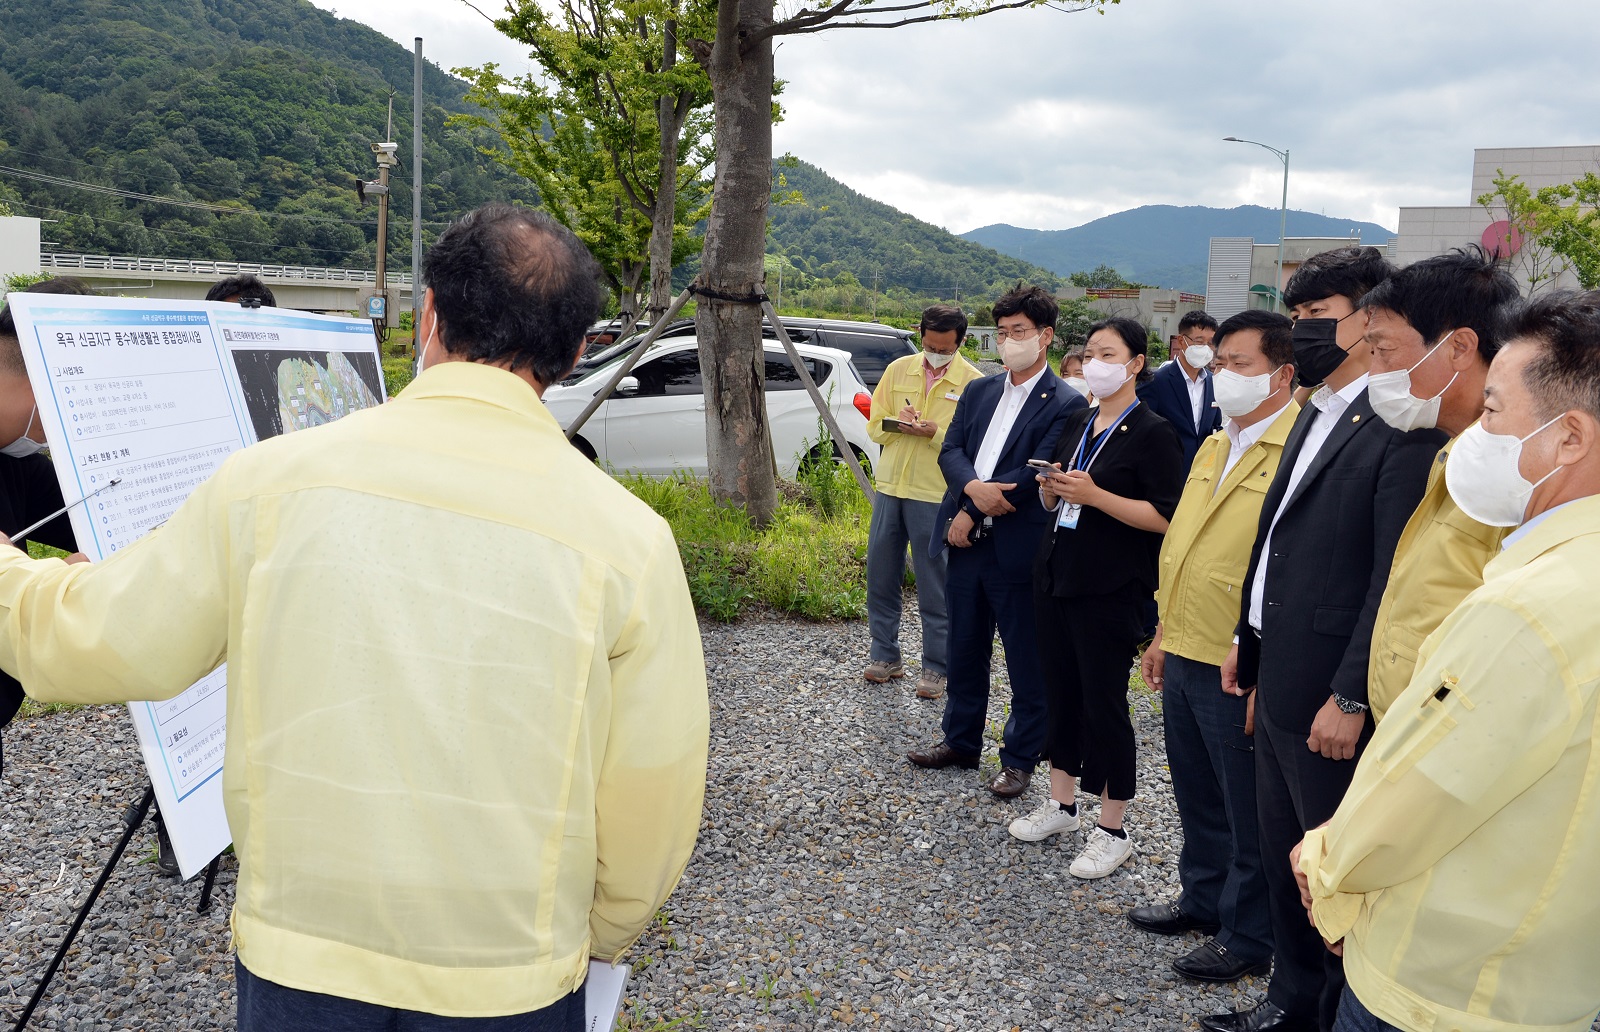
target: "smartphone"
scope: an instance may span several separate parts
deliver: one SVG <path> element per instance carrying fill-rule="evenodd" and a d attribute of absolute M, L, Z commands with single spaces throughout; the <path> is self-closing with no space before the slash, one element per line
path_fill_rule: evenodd
<path fill-rule="evenodd" d="M 1034 459 L 1030 459 L 1027 463 L 1028 466 L 1043 473 L 1048 474 L 1058 472 L 1055 468 L 1052 463 L 1044 460 Z"/>

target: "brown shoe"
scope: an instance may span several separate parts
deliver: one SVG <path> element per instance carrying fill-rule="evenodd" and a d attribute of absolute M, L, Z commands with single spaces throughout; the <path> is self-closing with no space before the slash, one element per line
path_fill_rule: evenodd
<path fill-rule="evenodd" d="M 946 676 L 929 672 L 924 670 L 919 678 L 916 688 L 916 697 L 923 699 L 937 699 L 944 695 L 946 684 Z"/>
<path fill-rule="evenodd" d="M 959 753 L 942 741 L 929 749 L 909 752 L 906 759 L 920 767 L 938 769 L 953 767 L 968 769 L 978 769 L 980 762 L 980 756 L 976 754 L 965 754 Z"/>
<path fill-rule="evenodd" d="M 997 796 L 1004 798 L 1013 798 L 1020 795 L 1027 790 L 1031 782 L 1031 772 L 1017 768 L 1005 767 L 1001 772 L 988 786 L 989 790 Z"/>
<path fill-rule="evenodd" d="M 864 679 L 870 682 L 881 684 L 904 676 L 905 672 L 903 664 L 899 662 L 892 663 L 873 660 L 866 668 L 863 673 Z"/>

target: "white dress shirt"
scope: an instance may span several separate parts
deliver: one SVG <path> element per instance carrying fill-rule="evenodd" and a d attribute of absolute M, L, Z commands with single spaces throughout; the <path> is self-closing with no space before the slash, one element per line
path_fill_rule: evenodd
<path fill-rule="evenodd" d="M 975 472 L 979 480 L 988 481 L 993 477 L 998 460 L 1018 416 L 1031 392 L 1036 388 L 1048 366 L 1048 364 L 1021 385 L 1015 385 L 1009 372 L 1004 379 L 1002 396 L 987 428 L 974 462 Z M 966 485 L 957 485 L 958 490 Z"/>
<path fill-rule="evenodd" d="M 1284 494 L 1262 546 L 1256 574 L 1252 586 L 1248 623 L 1259 635 L 1262 625 L 1263 597 L 1269 560 L 1271 556 L 1272 536 L 1278 522 L 1309 466 L 1324 445 L 1347 408 L 1368 387 L 1368 375 L 1364 373 L 1340 391 L 1334 393 L 1325 385 L 1311 397 L 1310 402 L 1317 412 L 1307 430 Z"/>
<path fill-rule="evenodd" d="M 1210 374 L 1208 370 L 1202 369 L 1195 377 L 1190 377 L 1184 366 L 1180 364 L 1180 371 L 1184 373 L 1184 377 L 1191 405 L 1193 424 L 1196 429 L 1200 429 L 1204 400 L 1204 390 L 1206 381 Z"/>
<path fill-rule="evenodd" d="M 1229 420 L 1224 427 L 1230 441 L 1230 450 L 1222 473 L 1214 486 L 1214 492 L 1226 479 L 1231 471 L 1248 450 L 1261 439 L 1291 402 L 1287 401 L 1278 410 L 1245 428 L 1241 429 L 1235 420 Z"/>

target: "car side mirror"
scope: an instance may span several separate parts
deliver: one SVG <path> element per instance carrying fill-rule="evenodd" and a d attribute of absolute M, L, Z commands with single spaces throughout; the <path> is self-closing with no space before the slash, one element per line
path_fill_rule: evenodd
<path fill-rule="evenodd" d="M 625 376 L 619 382 L 615 390 L 616 394 L 621 395 L 632 396 L 637 394 L 640 388 L 639 380 L 633 376 Z"/>

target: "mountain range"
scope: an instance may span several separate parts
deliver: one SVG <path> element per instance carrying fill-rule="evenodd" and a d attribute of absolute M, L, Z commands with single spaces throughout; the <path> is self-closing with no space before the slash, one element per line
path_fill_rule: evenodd
<path fill-rule="evenodd" d="M 1100 218 L 1065 231 L 1025 229 L 1005 224 L 990 225 L 961 234 L 963 238 L 1038 265 L 1064 276 L 1103 264 L 1114 267 L 1128 280 L 1199 293 L 1204 292 L 1209 238 L 1214 237 L 1251 237 L 1260 242 L 1278 241 L 1281 211 L 1252 205 L 1225 209 L 1199 206 L 1146 205 Z M 1375 224 L 1291 209 L 1287 214 L 1287 236 L 1346 237 L 1358 234 L 1363 244 L 1384 246 L 1395 232 Z"/>

